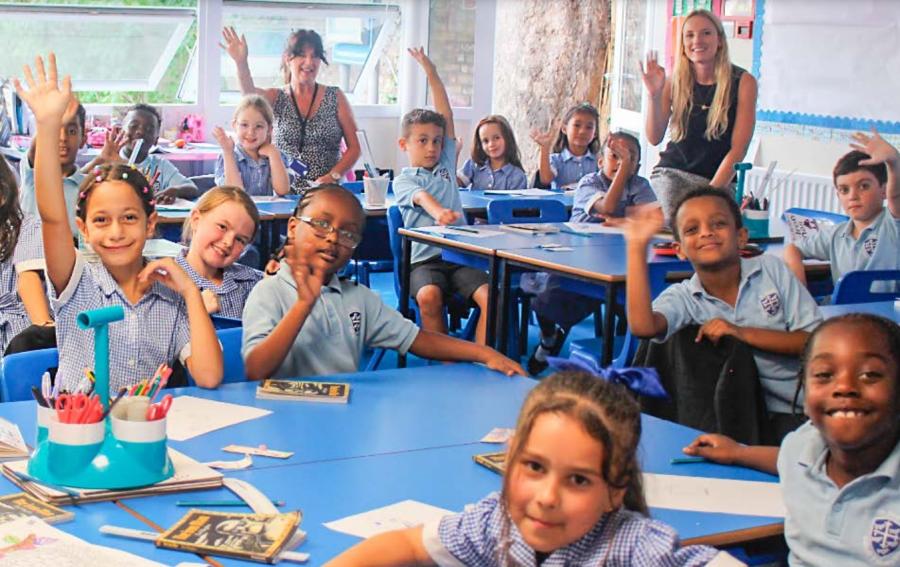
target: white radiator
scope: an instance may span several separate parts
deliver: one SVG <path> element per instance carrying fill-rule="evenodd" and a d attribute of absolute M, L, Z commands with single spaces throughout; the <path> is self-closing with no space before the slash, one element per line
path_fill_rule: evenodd
<path fill-rule="evenodd" d="M 785 210 L 794 207 L 799 207 L 838 213 L 842 212 L 832 179 L 828 177 L 804 174 L 775 169 L 769 181 L 766 196 L 769 201 L 770 235 L 783 235 L 786 229 L 780 219 Z M 768 168 L 758 166 L 747 172 L 745 183 L 744 194 L 752 193 L 759 198 L 759 189 Z"/>

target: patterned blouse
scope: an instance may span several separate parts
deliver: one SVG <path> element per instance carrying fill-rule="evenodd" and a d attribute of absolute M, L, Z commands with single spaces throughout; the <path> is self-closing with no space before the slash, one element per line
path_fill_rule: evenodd
<path fill-rule="evenodd" d="M 343 132 L 338 119 L 338 103 L 337 99 L 338 87 L 331 86 L 325 87 L 325 92 L 322 102 L 306 125 L 305 140 L 303 136 L 303 120 L 298 114 L 289 86 L 285 86 L 277 95 L 273 107 L 275 119 L 274 130 L 274 145 L 290 158 L 299 160 L 309 168 L 305 177 L 293 177 L 291 185 L 292 192 L 300 193 L 316 179 L 328 173 L 337 163 L 341 157 L 340 148 Z"/>

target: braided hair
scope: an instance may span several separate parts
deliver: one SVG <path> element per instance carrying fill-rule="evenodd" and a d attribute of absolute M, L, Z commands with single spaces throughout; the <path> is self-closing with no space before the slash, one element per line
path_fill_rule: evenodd
<path fill-rule="evenodd" d="M 86 222 L 88 200 L 93 189 L 102 182 L 122 181 L 133 189 L 141 201 L 145 213 L 148 217 L 155 211 L 156 201 L 155 194 L 147 179 L 133 164 L 116 163 L 94 167 L 81 183 L 76 204 L 76 216 Z"/>

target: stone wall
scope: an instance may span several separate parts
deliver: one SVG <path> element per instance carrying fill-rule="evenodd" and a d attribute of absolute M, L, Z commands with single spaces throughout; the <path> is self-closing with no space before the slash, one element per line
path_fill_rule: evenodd
<path fill-rule="evenodd" d="M 494 112 L 504 115 L 510 122 L 516 134 L 525 168 L 530 179 L 538 164 L 538 149 L 528 136 L 532 128 L 546 129 L 550 120 L 560 118 L 567 108 L 574 104 L 586 101 L 599 107 L 607 65 L 607 52 L 611 47 L 611 0 L 497 0 L 494 76 Z M 607 117 L 601 114 L 601 125 L 605 124 Z"/>

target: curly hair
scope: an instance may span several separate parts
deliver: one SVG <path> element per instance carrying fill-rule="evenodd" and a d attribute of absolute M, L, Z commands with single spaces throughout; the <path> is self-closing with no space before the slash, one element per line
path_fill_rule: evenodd
<path fill-rule="evenodd" d="M 4 158 L 0 156 L 0 261 L 7 261 L 12 255 L 18 239 L 23 219 L 23 215 L 20 207 L 17 184 L 12 169 Z"/>
<path fill-rule="evenodd" d="M 76 216 L 86 222 L 87 210 L 87 204 L 92 191 L 97 185 L 104 182 L 121 181 L 129 185 L 135 192 L 141 201 L 144 211 L 148 217 L 155 211 L 156 200 L 153 191 L 144 175 L 133 165 L 121 163 L 114 163 L 95 167 L 84 179 L 81 184 L 76 202 Z"/>

